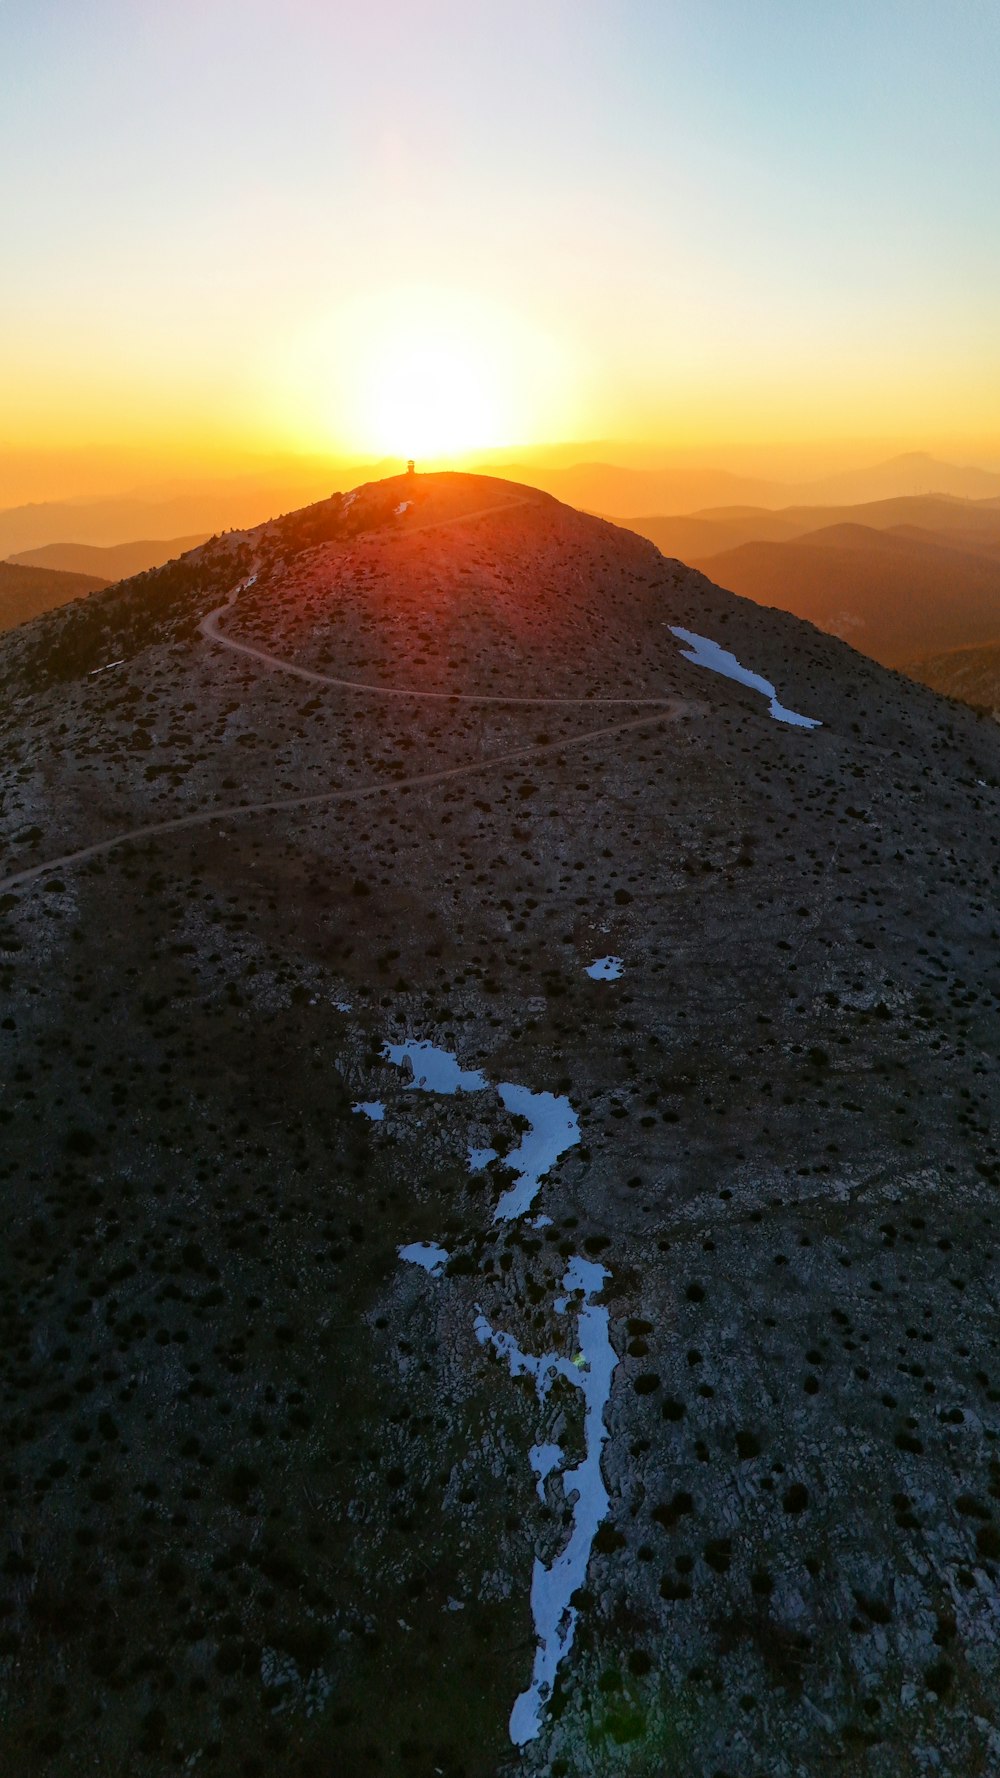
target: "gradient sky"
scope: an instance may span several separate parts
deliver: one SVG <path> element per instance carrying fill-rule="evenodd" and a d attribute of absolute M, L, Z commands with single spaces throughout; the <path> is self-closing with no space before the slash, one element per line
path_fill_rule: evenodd
<path fill-rule="evenodd" d="M 1000 6 L 989 0 L 435 0 L 0 0 L 0 446 L 39 451 L 125 447 L 203 459 L 232 450 L 407 451 L 409 416 L 392 405 L 400 384 L 468 377 L 478 394 L 464 420 L 472 446 L 611 436 L 688 447 L 719 441 L 886 437 L 918 443 L 1000 438 Z"/>

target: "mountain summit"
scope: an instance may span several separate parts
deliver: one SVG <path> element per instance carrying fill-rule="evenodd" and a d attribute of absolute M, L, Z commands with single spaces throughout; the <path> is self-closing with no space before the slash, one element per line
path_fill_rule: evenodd
<path fill-rule="evenodd" d="M 369 485 L 198 550 L 1 638 L 4 1330 L 3 1748 L 11 1771 L 124 1773 L 599 1775 L 922 1772 L 931 1747 L 954 1775 L 990 1767 L 1000 1540 L 997 1347 L 998 729 L 788 614 L 741 600 L 638 537 L 529 488 L 487 477 L 415 475 Z"/>

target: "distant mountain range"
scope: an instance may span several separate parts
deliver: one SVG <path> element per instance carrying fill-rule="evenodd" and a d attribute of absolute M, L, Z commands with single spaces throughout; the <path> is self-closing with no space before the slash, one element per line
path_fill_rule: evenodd
<path fill-rule="evenodd" d="M 239 480 L 194 486 L 181 491 L 160 491 L 93 500 L 43 502 L 0 510 L 0 558 L 23 555 L 55 542 L 109 546 L 144 539 L 208 536 L 227 529 L 248 527 L 332 493 L 336 484 L 309 480 L 299 484 Z"/>
<path fill-rule="evenodd" d="M 799 484 L 735 474 L 719 468 L 684 465 L 640 469 L 598 460 L 566 464 L 565 450 L 540 452 L 538 460 L 491 463 L 491 473 L 541 487 L 567 503 L 629 521 L 642 514 L 706 515 L 704 508 L 722 509 L 732 521 L 748 510 L 836 506 L 937 494 L 960 500 L 1000 499 L 1000 474 L 977 467 L 958 467 L 923 453 L 908 453 L 867 469 Z M 323 468 L 312 466 L 302 476 L 236 477 L 194 483 L 168 482 L 112 498 L 51 501 L 0 509 L 0 558 L 31 556 L 45 545 L 71 543 L 107 547 L 141 539 L 202 537 L 233 528 L 246 528 L 329 495 L 334 489 L 378 478 L 386 472 L 384 464 L 352 467 L 349 474 L 338 464 Z M 750 540 L 742 536 L 720 542 L 693 537 L 691 554 Z M 820 518 L 800 528 L 815 528 Z"/>
<path fill-rule="evenodd" d="M 503 472 L 518 480 L 528 478 L 566 502 L 611 516 L 631 518 L 647 512 L 691 514 L 702 508 L 725 506 L 783 508 L 795 505 L 843 505 L 938 494 L 961 500 L 1000 499 L 1000 474 L 979 468 L 956 466 L 917 452 L 900 455 L 882 464 L 800 484 L 750 478 L 710 468 L 631 469 L 601 462 L 581 463 L 565 468 L 535 468 L 522 463 L 508 466 Z"/>
<path fill-rule="evenodd" d="M 666 553 L 702 570 L 712 581 L 761 604 L 787 610 L 846 640 L 885 665 L 905 667 L 916 657 L 1000 639 L 1000 501 L 993 498 L 973 501 L 947 496 L 914 496 L 846 506 L 800 506 L 777 511 L 751 507 L 711 509 L 691 516 L 637 519 L 633 526 Z"/>
<path fill-rule="evenodd" d="M 70 573 L 95 574 L 110 583 L 164 564 L 207 540 L 209 533 L 201 532 L 193 535 L 163 540 L 144 540 L 107 546 L 71 542 L 51 544 L 10 556 L 8 560 L 24 566 L 41 567 Z"/>
<path fill-rule="evenodd" d="M 530 481 L 569 505 L 617 518 L 630 518 L 648 512 L 689 513 L 701 507 L 723 505 L 775 506 L 789 504 L 796 491 L 771 481 L 750 478 L 712 468 L 633 469 L 603 462 L 579 463 L 567 468 L 539 468 L 524 461 L 503 466 L 502 475 L 518 482 Z"/>
<path fill-rule="evenodd" d="M 712 556 L 750 542 L 784 542 L 835 524 L 857 524 L 873 530 L 908 530 L 929 539 L 959 541 L 962 548 L 974 548 L 1000 538 L 1000 500 L 965 501 L 943 496 L 909 496 L 845 505 L 803 505 L 774 510 L 760 506 L 718 507 L 676 516 L 644 516 L 632 520 L 630 527 L 652 540 L 665 554 L 684 560 Z"/>

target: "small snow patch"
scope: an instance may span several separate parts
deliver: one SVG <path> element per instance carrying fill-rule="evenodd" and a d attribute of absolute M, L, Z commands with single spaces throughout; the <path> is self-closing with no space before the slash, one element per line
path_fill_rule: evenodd
<path fill-rule="evenodd" d="M 470 1172 L 476 1172 L 484 1170 L 492 1160 L 497 1159 L 497 1151 L 491 1147 L 479 1148 L 470 1146 L 468 1152 L 468 1164 Z"/>
<path fill-rule="evenodd" d="M 410 501 L 403 501 L 396 506 L 395 511 L 396 515 L 399 516 L 404 514 L 409 510 L 413 503 Z"/>
<path fill-rule="evenodd" d="M 462 1069 L 454 1055 L 426 1040 L 409 1040 L 401 1044 L 386 1043 L 383 1048 L 384 1057 L 399 1067 L 408 1062 L 412 1073 L 411 1086 L 420 1090 L 450 1095 L 459 1092 L 472 1092 L 484 1090 L 489 1085 L 484 1075 L 477 1071 Z"/>
<path fill-rule="evenodd" d="M 374 1122 L 380 1122 L 384 1120 L 385 1112 L 385 1104 L 376 1100 L 368 1102 L 357 1102 L 352 1106 L 352 1110 L 365 1116 Z"/>
<path fill-rule="evenodd" d="M 623 965 L 621 957 L 609 955 L 598 959 L 585 968 L 586 975 L 594 980 L 615 980 L 619 978 L 622 972 Z"/>
<path fill-rule="evenodd" d="M 450 1257 L 448 1251 L 436 1244 L 428 1242 L 421 1242 L 401 1246 L 397 1249 L 400 1258 L 409 1263 L 417 1265 L 432 1275 L 438 1275 Z"/>

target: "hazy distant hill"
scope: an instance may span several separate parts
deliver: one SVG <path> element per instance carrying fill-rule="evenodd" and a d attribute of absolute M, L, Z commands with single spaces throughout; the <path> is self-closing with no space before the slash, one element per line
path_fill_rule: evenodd
<path fill-rule="evenodd" d="M 947 542 L 970 552 L 1000 559 L 1000 526 L 996 535 L 968 532 L 951 534 L 941 531 L 936 533 L 918 525 L 905 524 L 892 527 L 889 534 L 907 538 L 913 543 L 928 544 Z"/>
<path fill-rule="evenodd" d="M 0 632 L 11 629 L 41 614 L 107 586 L 109 580 L 85 574 L 61 572 L 46 568 L 35 568 L 0 562 Z"/>
<path fill-rule="evenodd" d="M 841 524 L 782 543 L 752 542 L 694 563 L 714 581 L 761 604 L 789 611 L 846 640 L 885 665 L 900 666 L 924 653 L 989 641 L 1000 636 L 1000 562 L 940 542 L 924 543 L 854 524 Z"/>
<path fill-rule="evenodd" d="M 164 564 L 206 541 L 209 533 L 197 533 L 193 535 L 163 540 L 144 540 L 108 546 L 76 543 L 54 543 L 12 556 L 8 559 L 21 565 L 43 567 L 74 573 L 97 574 L 110 583 Z"/>
<path fill-rule="evenodd" d="M 685 560 L 714 555 L 750 542 L 783 541 L 838 524 L 858 524 L 870 529 L 918 532 L 913 541 L 950 541 L 964 547 L 987 550 L 1000 545 L 1000 504 L 993 500 L 970 501 L 940 496 L 910 496 L 838 506 L 810 505 L 789 506 L 776 510 L 759 506 L 720 507 L 669 516 L 652 515 L 630 519 L 630 527 L 655 543 L 664 553 Z"/>
<path fill-rule="evenodd" d="M 1000 498 L 1000 474 L 978 468 L 966 468 L 941 462 L 924 453 L 910 453 L 871 467 L 809 482 L 793 483 L 748 477 L 709 467 L 626 468 L 605 462 L 584 462 L 560 468 L 512 465 L 504 473 L 530 479 L 551 493 L 578 506 L 620 517 L 659 511 L 706 519 L 715 516 L 702 509 L 740 506 L 728 516 L 736 519 L 740 509 L 846 505 L 941 495 L 966 502 Z"/>
<path fill-rule="evenodd" d="M 966 500 L 977 500 L 1000 496 L 1000 474 L 972 466 L 960 466 L 941 461 L 924 452 L 913 452 L 900 455 L 880 465 L 835 475 L 801 488 L 799 492 L 819 501 L 834 503 L 867 502 L 879 499 L 934 494 L 943 494 Z"/>
<path fill-rule="evenodd" d="M 955 649 L 919 658 L 908 663 L 906 669 L 910 676 L 942 694 L 959 699 L 977 708 L 1000 712 L 1000 640 L 984 645 Z"/>
<path fill-rule="evenodd" d="M 994 500 L 992 519 L 1000 532 L 1000 476 L 984 469 L 964 469 L 916 452 L 858 472 L 801 484 L 736 474 L 724 469 L 680 463 L 641 469 L 599 460 L 565 463 L 565 448 L 541 453 L 542 461 L 508 463 L 497 468 L 502 475 L 537 486 L 578 507 L 624 519 L 666 551 L 682 556 L 704 555 L 754 539 L 786 537 L 827 523 L 826 508 L 892 500 L 906 503 L 937 490 L 956 505 Z M 168 482 L 109 498 L 49 501 L 0 509 L 0 557 L 22 557 L 54 543 L 111 547 L 138 538 L 182 540 L 253 526 L 370 476 L 386 473 L 383 465 L 354 468 L 347 478 L 343 465 L 311 466 L 299 477 L 283 474 L 206 479 L 201 482 Z M 694 530 L 681 529 L 678 543 L 652 528 L 678 523 L 661 515 L 682 515 L 700 522 Z M 912 511 L 884 521 L 936 524 L 935 518 Z M 950 503 L 938 498 L 932 501 L 934 512 Z"/>
<path fill-rule="evenodd" d="M 769 506 L 785 505 L 794 495 L 793 489 L 771 481 L 753 479 L 710 468 L 633 469 L 595 461 L 554 469 L 516 464 L 506 466 L 502 473 L 518 480 L 530 480 L 558 498 L 579 507 L 623 518 L 650 510 L 690 512 L 703 507 L 738 503 Z"/>
<path fill-rule="evenodd" d="M 654 542 L 664 554 L 685 561 L 711 556 L 751 541 L 782 541 L 812 527 L 800 517 L 808 509 L 789 508 L 774 510 L 758 506 L 712 508 L 690 514 L 640 516 L 627 520 L 629 527 Z"/>
<path fill-rule="evenodd" d="M 20 555 L 53 543 L 75 542 L 109 547 L 132 539 L 188 537 L 196 533 L 206 536 L 231 528 L 249 527 L 332 491 L 333 481 L 323 486 L 312 480 L 304 484 L 250 483 L 239 481 L 212 484 L 158 497 L 135 496 L 89 501 L 64 501 L 33 504 L 0 510 L 0 557 Z"/>

